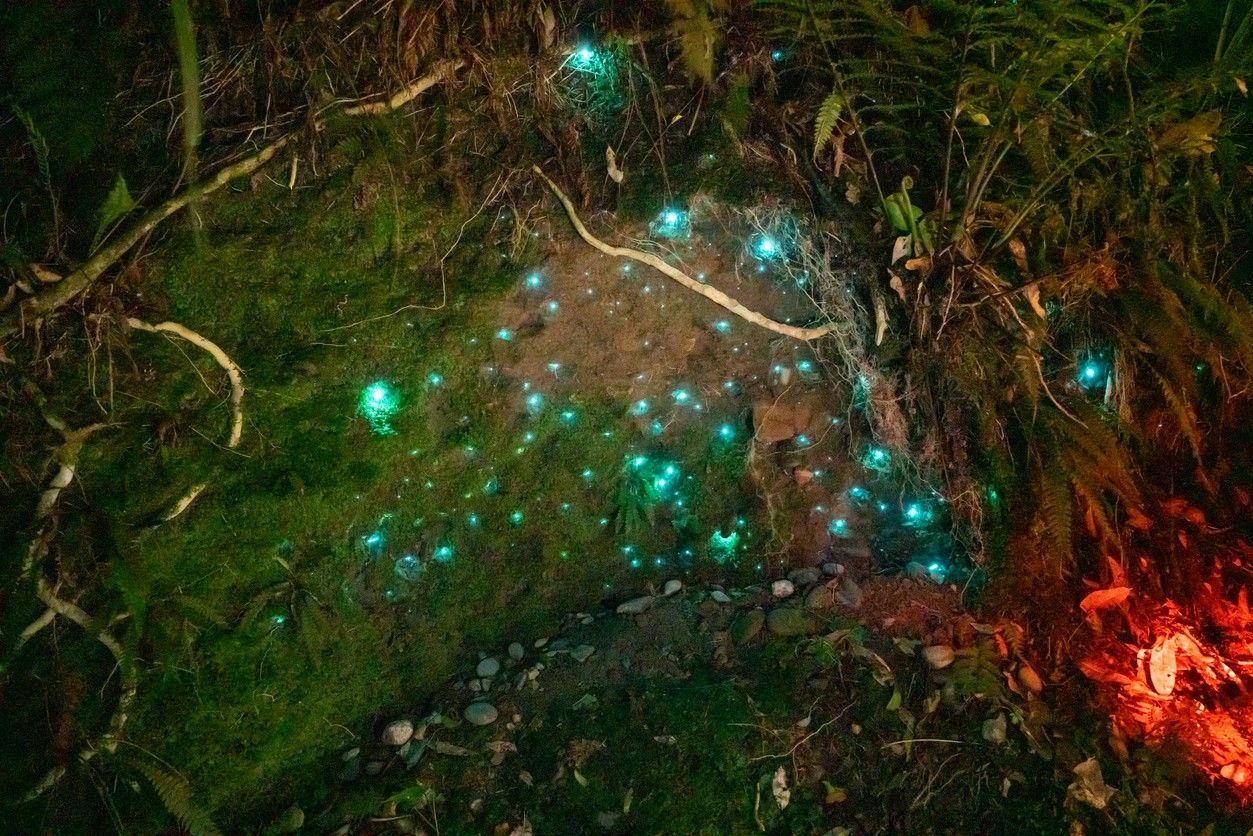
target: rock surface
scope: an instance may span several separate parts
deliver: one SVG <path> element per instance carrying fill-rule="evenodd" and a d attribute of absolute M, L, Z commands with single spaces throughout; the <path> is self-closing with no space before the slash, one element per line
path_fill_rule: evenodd
<path fill-rule="evenodd" d="M 772 595 L 777 598 L 786 598 L 792 595 L 795 591 L 795 585 L 789 580 L 776 580 L 771 585 Z"/>
<path fill-rule="evenodd" d="M 470 724 L 481 726 L 489 725 L 498 719 L 499 714 L 496 708 L 489 703 L 481 701 L 471 703 L 464 709 L 464 717 Z"/>
<path fill-rule="evenodd" d="M 637 615 L 642 613 L 649 609 L 654 603 L 654 598 L 651 596 L 641 596 L 624 602 L 616 608 L 616 613 L 622 615 Z"/>
<path fill-rule="evenodd" d="M 381 740 L 385 745 L 394 746 L 399 746 L 405 743 L 413 736 L 414 728 L 413 723 L 406 719 L 401 719 L 392 722 L 384 729 L 381 736 Z"/>
<path fill-rule="evenodd" d="M 495 676 L 500 670 L 500 662 L 491 656 L 480 661 L 476 668 L 476 673 L 479 677 L 488 678 Z"/>
<path fill-rule="evenodd" d="M 790 637 L 806 635 L 817 632 L 822 629 L 823 622 L 816 614 L 811 611 L 795 607 L 780 607 L 773 610 L 767 615 L 766 622 L 767 627 L 772 634 L 782 637 Z"/>
<path fill-rule="evenodd" d="M 763 609 L 757 608 L 739 615 L 732 623 L 729 632 L 731 640 L 736 644 L 743 644 L 750 641 L 760 633 L 765 623 L 766 617 Z"/>

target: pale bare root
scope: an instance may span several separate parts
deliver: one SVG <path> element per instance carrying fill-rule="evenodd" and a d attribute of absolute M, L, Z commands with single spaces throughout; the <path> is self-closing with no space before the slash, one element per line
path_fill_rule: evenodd
<path fill-rule="evenodd" d="M 153 325 L 133 317 L 128 317 L 126 321 L 131 328 L 148 332 L 173 334 L 193 344 L 209 353 L 228 375 L 231 386 L 231 402 L 233 414 L 228 447 L 235 448 L 241 440 L 243 423 L 242 400 L 244 393 L 241 369 L 217 344 L 180 324 L 168 321 Z"/>
<path fill-rule="evenodd" d="M 838 327 L 831 323 L 816 327 L 804 328 L 778 322 L 748 308 L 722 291 L 699 282 L 655 255 L 630 248 L 616 246 L 605 243 L 592 234 L 583 223 L 569 198 L 538 166 L 533 166 L 533 170 L 546 184 L 561 203 L 577 233 L 586 243 L 608 255 L 626 258 L 648 265 L 693 291 L 707 298 L 743 319 L 773 332 L 808 342 L 831 333 Z"/>

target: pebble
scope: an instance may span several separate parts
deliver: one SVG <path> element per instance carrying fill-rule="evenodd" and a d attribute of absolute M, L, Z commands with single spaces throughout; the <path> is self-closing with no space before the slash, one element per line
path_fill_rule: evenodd
<path fill-rule="evenodd" d="M 844 574 L 844 568 L 841 564 L 834 562 L 827 562 L 821 566 L 823 574 L 829 577 L 838 577 Z"/>
<path fill-rule="evenodd" d="M 793 607 L 780 607 L 773 610 L 767 615 L 766 624 L 769 631 L 777 636 L 788 637 L 807 635 L 819 631 L 822 627 L 822 620 L 812 612 L 804 609 Z"/>
<path fill-rule="evenodd" d="M 518 642 L 513 642 L 508 647 L 508 654 L 512 660 L 519 661 L 524 657 L 525 651 L 523 645 Z M 542 646 L 537 643 L 537 647 Z"/>
<path fill-rule="evenodd" d="M 587 613 L 587 615 L 583 615 L 580 619 L 580 625 L 587 625 L 593 623 L 595 617 Z"/>
<path fill-rule="evenodd" d="M 476 668 L 476 672 L 479 677 L 488 678 L 495 676 L 500 671 L 500 664 L 498 660 L 492 657 L 481 659 Z"/>
<path fill-rule="evenodd" d="M 393 746 L 399 746 L 405 743 L 413 736 L 414 728 L 413 723 L 405 718 L 391 722 L 383 731 L 381 737 L 382 742 L 386 745 Z"/>
<path fill-rule="evenodd" d="M 498 719 L 499 714 L 496 708 L 489 703 L 481 701 L 471 703 L 464 709 L 464 717 L 470 724 L 481 726 L 489 725 Z"/>
<path fill-rule="evenodd" d="M 982 736 L 984 740 L 995 745 L 1001 744 L 1005 742 L 1007 735 L 1007 722 L 1004 713 L 998 713 L 995 717 L 987 719 L 983 724 L 982 729 Z"/>
<path fill-rule="evenodd" d="M 482 684 L 480 679 L 476 678 L 469 681 L 469 690 L 475 693 L 478 693 L 482 691 Z"/>
<path fill-rule="evenodd" d="M 849 578 L 844 578 L 841 585 L 840 589 L 836 594 L 836 598 L 842 603 L 852 608 L 856 608 L 860 605 L 863 595 L 859 586 Z"/>
<path fill-rule="evenodd" d="M 954 649 L 948 645 L 935 645 L 922 648 L 922 657 L 930 667 L 937 670 L 945 668 L 953 662 L 955 658 Z"/>
<path fill-rule="evenodd" d="M 533 644 L 533 649 L 540 649 L 544 647 L 549 641 L 549 637 L 542 637 L 535 640 Z"/>
<path fill-rule="evenodd" d="M 663 595 L 667 597 L 671 596 L 679 592 L 682 588 L 682 582 L 677 579 L 672 579 L 665 582 L 663 589 Z"/>
<path fill-rule="evenodd" d="M 794 570 L 788 573 L 788 577 L 796 587 L 807 586 L 817 582 L 820 576 L 819 570 L 812 567 L 807 567 Z"/>
<path fill-rule="evenodd" d="M 730 629 L 730 637 L 735 644 L 743 644 L 755 638 L 761 631 L 765 623 L 765 612 L 760 608 L 756 608 L 738 616 L 732 623 Z"/>
<path fill-rule="evenodd" d="M 819 585 L 812 588 L 805 596 L 805 607 L 812 609 L 825 609 L 831 607 L 834 603 L 834 598 L 832 592 L 824 585 Z"/>
<path fill-rule="evenodd" d="M 720 590 L 713 590 L 711 593 L 711 598 L 716 602 L 722 604 L 727 604 L 732 603 L 732 599 L 724 592 Z"/>
<path fill-rule="evenodd" d="M 585 662 L 589 657 L 595 653 L 595 647 L 585 644 L 575 647 L 570 653 L 571 658 L 580 663 Z"/>
<path fill-rule="evenodd" d="M 789 580 L 776 580 L 771 585 L 771 590 L 774 597 L 782 599 L 791 596 L 795 591 L 795 585 Z"/>
<path fill-rule="evenodd" d="M 616 608 L 616 614 L 622 614 L 637 615 L 643 613 L 652 606 L 654 599 L 652 596 L 641 596 L 624 602 Z"/>

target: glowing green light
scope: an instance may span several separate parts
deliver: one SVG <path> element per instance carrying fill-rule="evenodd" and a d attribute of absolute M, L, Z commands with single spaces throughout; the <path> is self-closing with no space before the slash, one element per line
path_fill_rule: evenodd
<path fill-rule="evenodd" d="M 720 529 L 713 532 L 709 540 L 709 547 L 711 555 L 719 564 L 732 557 L 740 542 L 740 534 L 733 530 L 724 535 Z"/>
<path fill-rule="evenodd" d="M 891 455 L 886 449 L 875 447 L 869 447 L 863 457 L 862 463 L 865 468 L 876 471 L 883 472 L 889 470 L 891 466 Z"/>
<path fill-rule="evenodd" d="M 443 376 L 437 372 L 431 372 L 427 378 L 427 382 L 432 386 L 440 386 L 444 381 Z"/>
<path fill-rule="evenodd" d="M 774 259 L 780 256 L 782 251 L 778 240 L 771 236 L 763 234 L 756 237 L 753 241 L 751 246 L 753 255 L 760 259 L 767 260 Z"/>
<path fill-rule="evenodd" d="M 591 481 L 594 477 L 594 472 L 591 468 L 587 468 L 582 471 L 582 478 L 587 481 Z"/>
<path fill-rule="evenodd" d="M 437 562 L 446 563 L 452 560 L 454 553 L 453 546 L 446 544 L 441 544 L 433 551 L 433 557 Z"/>
<path fill-rule="evenodd" d="M 865 488 L 860 486 L 851 486 L 848 491 L 849 496 L 855 500 L 862 501 L 869 499 L 870 495 L 869 491 Z"/>
<path fill-rule="evenodd" d="M 576 414 L 574 410 L 567 409 L 562 411 L 560 415 L 562 422 L 566 424 L 572 424 L 576 419 Z"/>
<path fill-rule="evenodd" d="M 495 334 L 496 338 L 503 341 L 511 341 L 513 338 L 513 332 L 507 328 L 501 328 Z"/>
<path fill-rule="evenodd" d="M 815 365 L 809 360 L 801 360 L 796 363 L 796 369 L 802 373 L 809 373 L 813 371 Z"/>
<path fill-rule="evenodd" d="M 538 273 L 532 273 L 527 278 L 525 283 L 527 288 L 532 289 L 537 289 L 543 286 L 542 276 Z"/>
<path fill-rule="evenodd" d="M 771 56 L 772 61 L 778 62 L 784 59 L 784 51 L 776 49 L 771 52 Z"/>
<path fill-rule="evenodd" d="M 478 527 L 480 524 L 480 517 L 476 514 L 468 514 L 467 520 L 467 524 L 472 527 Z"/>
<path fill-rule="evenodd" d="M 734 440 L 735 435 L 735 431 L 733 426 L 729 424 L 721 424 L 717 431 L 718 437 L 726 441 Z"/>
<path fill-rule="evenodd" d="M 399 397 L 385 382 L 376 382 L 363 390 L 358 403 L 358 412 L 369 424 L 374 432 L 379 435 L 391 435 L 394 431 L 389 421 L 399 408 Z"/>
<path fill-rule="evenodd" d="M 839 518 L 831 521 L 828 528 L 829 532 L 834 535 L 843 535 L 847 530 L 847 520 L 843 518 Z"/>
<path fill-rule="evenodd" d="M 726 320 L 719 320 L 714 323 L 714 328 L 717 332 L 725 334 L 731 332 L 731 323 Z"/>
<path fill-rule="evenodd" d="M 797 436 L 795 440 L 796 446 L 801 447 L 806 447 L 811 445 L 811 439 L 807 435 L 803 434 Z"/>
<path fill-rule="evenodd" d="M 550 300 L 546 303 L 545 307 L 549 314 L 553 314 L 557 313 L 559 309 L 559 303 L 554 300 Z"/>
<path fill-rule="evenodd" d="M 282 614 L 276 614 L 271 617 L 272 622 L 276 627 L 281 626 L 285 623 L 287 619 L 286 615 Z"/>
<path fill-rule="evenodd" d="M 528 413 L 533 414 L 537 413 L 542 409 L 544 401 L 543 396 L 537 392 L 527 396 L 525 403 Z"/>
<path fill-rule="evenodd" d="M 523 434 L 523 441 L 528 444 L 534 442 L 536 438 L 536 433 L 529 431 Z"/>
<path fill-rule="evenodd" d="M 662 211 L 655 220 L 650 223 L 650 233 L 657 237 L 672 238 L 685 238 L 690 236 L 691 230 L 690 220 L 687 212 L 678 209 L 670 208 Z"/>
<path fill-rule="evenodd" d="M 642 456 L 637 456 L 632 459 L 631 463 L 634 468 L 638 469 L 644 466 L 647 462 L 647 458 L 641 455 Z"/>
<path fill-rule="evenodd" d="M 642 567 L 642 561 L 637 557 L 630 559 L 629 564 L 632 569 L 637 569 Z"/>
<path fill-rule="evenodd" d="M 596 73 L 602 69 L 603 60 L 592 47 L 586 45 L 575 49 L 566 62 L 572 68 L 581 72 Z"/>
<path fill-rule="evenodd" d="M 672 396 L 676 404 L 682 404 L 687 403 L 690 399 L 690 393 L 683 389 L 677 389 L 672 392 Z"/>
<path fill-rule="evenodd" d="M 938 563 L 931 563 L 928 567 L 928 572 L 943 572 L 945 568 L 942 564 Z"/>
<path fill-rule="evenodd" d="M 664 431 L 664 426 L 660 420 L 654 420 L 650 426 L 650 431 L 652 435 L 657 436 L 661 435 Z"/>
<path fill-rule="evenodd" d="M 514 510 L 510 515 L 509 520 L 511 524 L 518 525 L 522 523 L 524 518 L 523 512 L 520 510 Z"/>
<path fill-rule="evenodd" d="M 561 364 L 557 362 L 547 362 L 547 368 L 551 373 L 556 374 L 561 368 Z"/>
<path fill-rule="evenodd" d="M 649 402 L 645 399 L 640 399 L 633 404 L 630 410 L 631 414 L 638 417 L 647 414 L 650 408 Z"/>

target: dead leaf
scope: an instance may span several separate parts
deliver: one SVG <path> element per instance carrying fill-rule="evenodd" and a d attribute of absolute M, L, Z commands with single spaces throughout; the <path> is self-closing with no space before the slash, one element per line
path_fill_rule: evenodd
<path fill-rule="evenodd" d="M 1235 77 L 1233 79 L 1239 92 L 1243 96 L 1247 97 L 1248 93 L 1247 85 L 1243 78 Z"/>
<path fill-rule="evenodd" d="M 623 182 L 625 174 L 618 166 L 616 155 L 611 146 L 606 146 L 606 158 L 609 177 L 616 183 L 620 184 Z"/>
<path fill-rule="evenodd" d="M 860 189 L 851 183 L 846 189 L 844 197 L 850 205 L 859 205 L 861 194 Z"/>
<path fill-rule="evenodd" d="M 971 121 L 975 124 L 982 127 L 988 127 L 990 124 L 990 120 L 988 116 L 982 112 L 970 111 L 969 110 L 968 115 Z"/>
<path fill-rule="evenodd" d="M 575 779 L 579 784 L 579 785 L 584 787 L 588 786 L 588 780 L 578 769 L 574 769 L 574 775 Z"/>
<path fill-rule="evenodd" d="M 907 235 L 903 235 L 896 238 L 894 242 L 891 256 L 890 263 L 894 264 L 911 251 L 911 236 Z"/>
<path fill-rule="evenodd" d="M 787 777 L 785 767 L 779 766 L 774 775 L 772 782 L 772 793 L 775 800 L 781 810 L 786 808 L 790 802 L 790 791 L 787 784 Z"/>
<path fill-rule="evenodd" d="M 430 745 L 434 751 L 440 754 L 460 757 L 469 755 L 470 751 L 462 747 L 442 741 L 436 741 Z"/>
<path fill-rule="evenodd" d="M 1019 238 L 1015 237 L 1008 242 L 1008 246 L 1014 260 L 1015 264 L 1021 273 L 1028 275 L 1030 271 L 1027 259 L 1025 245 Z"/>
<path fill-rule="evenodd" d="M 1099 810 L 1105 808 L 1110 798 L 1116 791 L 1104 782 L 1099 763 L 1095 756 L 1073 768 L 1078 780 L 1069 785 L 1067 792 L 1068 798 L 1088 804 Z"/>
<path fill-rule="evenodd" d="M 1128 676 L 1108 666 L 1099 660 L 1093 659 L 1085 659 L 1079 661 L 1078 665 L 1082 673 L 1089 679 L 1096 682 L 1120 685 L 1126 685 L 1131 684 L 1133 680 Z"/>
<path fill-rule="evenodd" d="M 888 326 L 888 322 L 886 306 L 881 295 L 876 292 L 873 295 L 873 299 L 876 322 L 875 345 L 881 345 L 883 339 L 886 333 Z"/>
<path fill-rule="evenodd" d="M 1038 317 L 1043 320 L 1047 320 L 1047 310 L 1040 304 L 1039 297 L 1039 288 L 1037 283 L 1028 284 L 1024 289 L 1023 294 Z"/>
<path fill-rule="evenodd" d="M 906 25 L 914 36 L 924 37 L 930 33 L 930 27 L 918 5 L 912 5 L 906 9 L 904 14 Z"/>
<path fill-rule="evenodd" d="M 889 271 L 890 278 L 889 285 L 898 295 L 902 302 L 906 302 L 906 291 L 902 281 L 899 276 Z"/>
<path fill-rule="evenodd" d="M 907 259 L 904 264 L 905 270 L 920 272 L 928 272 L 932 264 L 932 260 L 930 256 L 920 256 L 913 258 Z"/>
<path fill-rule="evenodd" d="M 1129 587 L 1119 586 L 1094 591 L 1083 598 L 1080 604 L 1081 610 L 1086 614 L 1119 605 L 1127 599 L 1131 591 Z"/>
<path fill-rule="evenodd" d="M 1157 140 L 1157 146 L 1163 150 L 1175 151 L 1185 156 L 1199 156 L 1211 153 L 1217 148 L 1212 137 L 1221 124 L 1222 112 L 1219 108 L 1199 114 L 1188 120 L 1168 127 Z"/>
<path fill-rule="evenodd" d="M 64 277 L 46 269 L 39 265 L 32 263 L 29 266 L 32 273 L 39 282 L 46 284 L 50 284 L 60 282 Z"/>
<path fill-rule="evenodd" d="M 831 805 L 841 803 L 847 800 L 847 790 L 841 787 L 834 786 L 828 781 L 824 780 L 823 782 L 826 793 L 824 799 L 824 804 Z"/>
<path fill-rule="evenodd" d="M 1150 681 L 1156 692 L 1164 696 L 1169 696 L 1173 691 L 1177 673 L 1176 644 L 1173 636 L 1158 638 L 1150 653 L 1149 669 Z"/>

